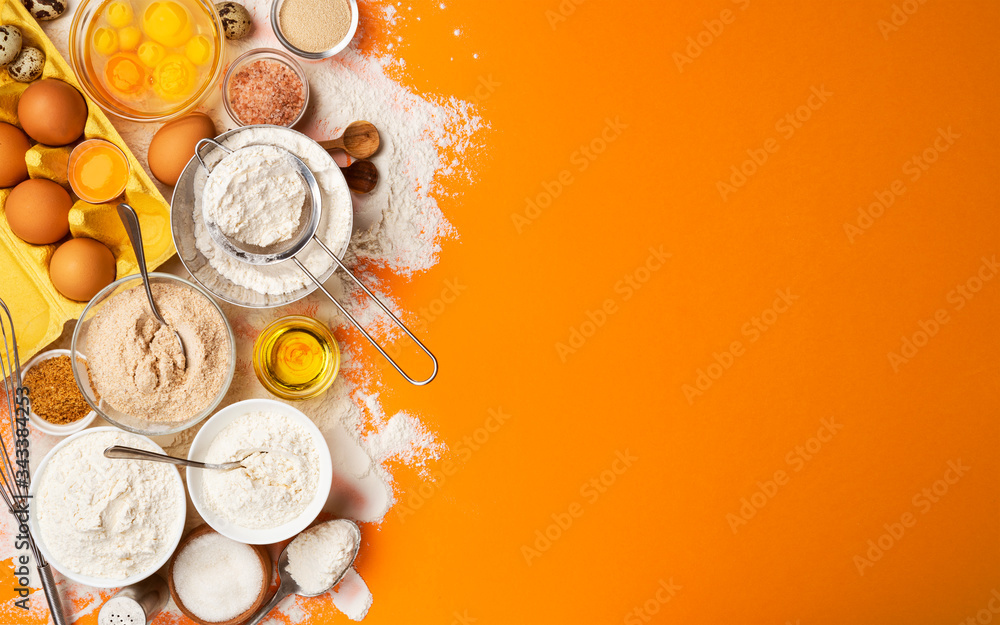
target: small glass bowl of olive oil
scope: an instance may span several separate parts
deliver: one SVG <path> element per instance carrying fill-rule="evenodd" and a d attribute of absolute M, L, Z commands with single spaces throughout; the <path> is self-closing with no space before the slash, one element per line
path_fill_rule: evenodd
<path fill-rule="evenodd" d="M 327 390 L 338 374 L 340 362 L 339 346 L 329 330 L 325 325 L 310 317 L 294 315 L 277 319 L 261 331 L 254 344 L 253 365 L 257 378 L 270 393 L 287 400 L 303 400 L 315 397 Z"/>

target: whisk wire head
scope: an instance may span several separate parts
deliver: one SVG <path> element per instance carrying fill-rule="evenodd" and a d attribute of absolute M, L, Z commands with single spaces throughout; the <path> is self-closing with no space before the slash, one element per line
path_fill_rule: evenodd
<path fill-rule="evenodd" d="M 27 417 L 30 407 L 28 389 L 22 385 L 20 362 L 12 316 L 6 303 L 0 298 L 0 337 L 3 343 L 0 353 L 0 373 L 3 379 L 3 389 L 7 420 L 0 420 L 0 495 L 13 515 L 28 507 L 29 472 L 27 442 L 19 445 L 19 440 L 27 441 Z"/>

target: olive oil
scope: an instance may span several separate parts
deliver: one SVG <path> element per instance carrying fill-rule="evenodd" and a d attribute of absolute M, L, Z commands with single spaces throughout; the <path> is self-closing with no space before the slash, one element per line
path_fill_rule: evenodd
<path fill-rule="evenodd" d="M 328 388 L 338 374 L 340 357 L 339 347 L 327 328 L 314 319 L 302 316 L 291 316 L 278 319 L 263 330 L 256 340 L 254 348 L 254 368 L 258 378 L 264 387 L 273 394 L 284 399 L 306 399 L 317 396 Z"/>

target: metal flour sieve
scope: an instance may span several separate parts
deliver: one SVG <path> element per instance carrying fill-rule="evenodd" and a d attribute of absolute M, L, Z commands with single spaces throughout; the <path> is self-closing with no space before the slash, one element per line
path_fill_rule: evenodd
<path fill-rule="evenodd" d="M 389 309 L 344 265 L 340 259 L 316 234 L 322 214 L 322 198 L 315 176 L 309 168 L 298 156 L 279 146 L 271 146 L 283 151 L 293 163 L 307 188 L 307 199 L 303 205 L 297 231 L 289 238 L 266 247 L 249 244 L 228 236 L 203 213 L 204 222 L 210 236 L 225 253 L 241 262 L 259 266 L 266 266 L 288 261 L 293 262 L 337 307 L 393 367 L 412 385 L 424 385 L 433 380 L 438 370 L 438 360 Z M 406 373 L 385 350 L 323 285 L 324 280 L 310 272 L 296 256 L 313 241 L 334 261 L 336 267 L 344 271 L 380 308 L 433 362 L 433 371 L 425 380 L 415 380 Z M 195 158 L 211 177 L 212 169 L 203 160 L 202 149 L 209 146 L 222 151 L 228 156 L 240 150 L 231 150 L 214 139 L 202 139 L 195 146 Z M 190 162 L 184 173 L 192 166 Z"/>

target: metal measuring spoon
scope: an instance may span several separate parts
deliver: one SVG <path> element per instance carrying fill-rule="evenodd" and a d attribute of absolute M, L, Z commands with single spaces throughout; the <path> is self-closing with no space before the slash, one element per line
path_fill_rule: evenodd
<path fill-rule="evenodd" d="M 335 522 L 350 524 L 353 530 L 355 541 L 355 548 L 350 561 L 335 579 L 330 586 L 317 593 L 305 593 L 291 575 L 288 570 L 288 545 L 284 548 L 277 562 L 277 567 L 280 583 L 278 590 L 269 602 L 255 613 L 244 625 L 257 625 L 265 619 L 268 615 L 283 599 L 292 594 L 296 594 L 308 597 L 314 597 L 326 593 L 340 582 L 353 565 L 359 551 L 361 535 L 357 523 L 344 519 L 339 519 Z"/>
<path fill-rule="evenodd" d="M 194 461 L 125 446 L 112 446 L 105 449 L 103 455 L 108 458 L 115 459 L 127 459 L 159 462 L 202 469 L 220 470 L 227 471 L 239 468 L 244 468 L 242 463 L 254 453 L 269 453 L 271 450 L 259 449 L 242 450 L 243 456 L 237 461 L 215 464 Z"/>
<path fill-rule="evenodd" d="M 172 331 L 180 347 L 184 368 L 186 368 L 187 354 L 182 339 L 177 331 L 169 327 L 156 306 L 152 294 L 145 260 L 140 226 L 136 212 L 130 205 L 121 202 L 117 207 L 117 212 L 125 228 L 134 251 L 152 313 L 161 324 Z"/>

